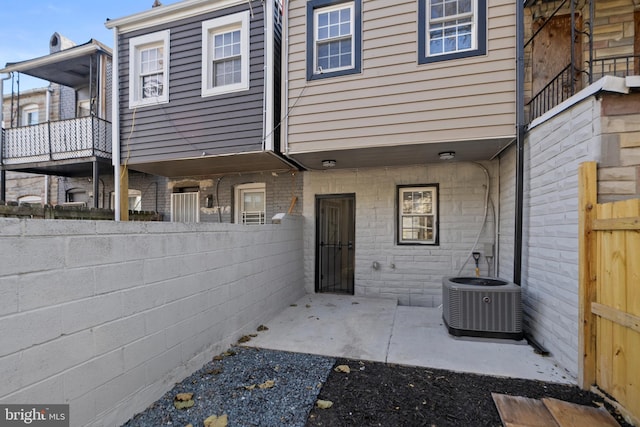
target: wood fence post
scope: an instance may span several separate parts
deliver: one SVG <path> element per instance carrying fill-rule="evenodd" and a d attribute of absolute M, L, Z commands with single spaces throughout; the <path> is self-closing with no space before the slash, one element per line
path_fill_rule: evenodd
<path fill-rule="evenodd" d="M 596 319 L 591 310 L 591 303 L 595 301 L 597 280 L 595 263 L 597 259 L 596 250 L 596 234 L 592 229 L 592 223 L 596 216 L 597 192 L 597 162 L 585 162 L 580 165 L 578 177 L 579 199 L 579 298 L 578 375 L 578 385 L 584 389 L 589 389 L 596 381 Z"/>

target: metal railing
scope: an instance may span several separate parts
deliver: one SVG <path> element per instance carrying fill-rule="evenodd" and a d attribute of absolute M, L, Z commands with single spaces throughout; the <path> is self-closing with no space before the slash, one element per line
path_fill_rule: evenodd
<path fill-rule="evenodd" d="M 527 105 L 529 109 L 529 121 L 535 119 L 570 97 L 580 89 L 579 73 L 589 76 L 587 69 L 583 72 L 579 70 L 571 70 L 571 64 L 569 64 L 553 79 L 529 101 Z M 593 60 L 588 70 L 591 74 L 588 82 L 594 82 L 605 76 L 625 77 L 631 75 L 640 75 L 640 55 L 634 56 L 625 56 L 602 58 Z"/>
<path fill-rule="evenodd" d="M 623 56 L 595 59 L 593 60 L 590 68 L 591 70 L 591 82 L 596 81 L 606 75 L 612 76 L 623 77 L 634 75 L 640 75 L 640 55 L 633 56 Z"/>
<path fill-rule="evenodd" d="M 2 134 L 1 160 L 3 164 L 20 164 L 56 160 L 65 160 L 96 156 L 104 158 L 111 158 L 111 136 L 112 128 L 111 123 L 94 116 L 90 116 L 15 128 L 5 129 Z"/>
<path fill-rule="evenodd" d="M 576 86 L 575 73 L 570 63 L 554 78 L 531 99 L 527 105 L 529 108 L 529 122 L 545 113 L 574 94 Z"/>

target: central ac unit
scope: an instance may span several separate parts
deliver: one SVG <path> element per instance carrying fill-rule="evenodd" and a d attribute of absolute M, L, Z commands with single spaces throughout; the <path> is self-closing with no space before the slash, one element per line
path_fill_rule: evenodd
<path fill-rule="evenodd" d="M 520 340 L 523 336 L 522 325 L 521 288 L 514 283 L 497 278 L 475 277 L 444 277 L 443 282 L 443 319 L 450 333 L 455 336 L 468 336 L 492 338 L 503 338 Z"/>

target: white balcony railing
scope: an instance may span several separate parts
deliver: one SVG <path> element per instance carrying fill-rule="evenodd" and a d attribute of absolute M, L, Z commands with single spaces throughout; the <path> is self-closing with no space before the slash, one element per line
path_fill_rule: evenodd
<path fill-rule="evenodd" d="M 96 156 L 104 158 L 111 158 L 111 123 L 92 116 L 8 129 L 4 129 L 2 133 L 1 159 L 3 164 L 20 164 L 56 160 L 65 160 Z"/>

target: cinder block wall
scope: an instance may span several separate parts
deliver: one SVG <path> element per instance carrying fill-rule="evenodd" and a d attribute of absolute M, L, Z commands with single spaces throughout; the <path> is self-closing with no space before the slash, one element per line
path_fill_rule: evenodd
<path fill-rule="evenodd" d="M 524 243 L 522 265 L 522 280 L 525 329 L 540 343 L 551 352 L 552 357 L 573 376 L 577 376 L 578 357 L 578 167 L 582 162 L 600 159 L 601 134 L 599 101 L 594 97 L 590 97 L 530 130 L 525 143 Z"/>
<path fill-rule="evenodd" d="M 69 403 L 72 426 L 119 425 L 157 399 L 175 383 L 199 368 L 210 359 L 304 294 L 302 266 L 302 228 L 300 219 L 285 219 L 283 223 L 254 227 L 229 224 L 129 223 L 110 222 L 0 219 L 0 398 L 1 403 Z"/>
<path fill-rule="evenodd" d="M 497 198 L 497 171 L 495 162 L 484 164 L 490 175 L 490 202 L 487 208 L 487 224 L 483 227 L 486 176 L 481 166 L 468 162 L 445 162 L 417 166 L 305 172 L 303 206 L 305 243 L 305 285 L 308 292 L 313 292 L 315 283 L 315 195 L 355 193 L 355 295 L 394 298 L 402 305 L 437 307 L 442 303 L 442 277 L 450 275 L 475 275 L 475 264 L 470 255 L 478 233 L 482 230 L 476 250 L 482 253 L 480 269 L 482 275 L 488 275 L 488 267 L 484 255 L 484 243 L 494 243 L 496 222 L 494 213 L 498 211 Z M 440 245 L 397 245 L 396 240 L 397 212 L 396 199 L 397 185 L 439 184 Z M 373 269 L 373 262 L 379 263 L 379 269 Z"/>

